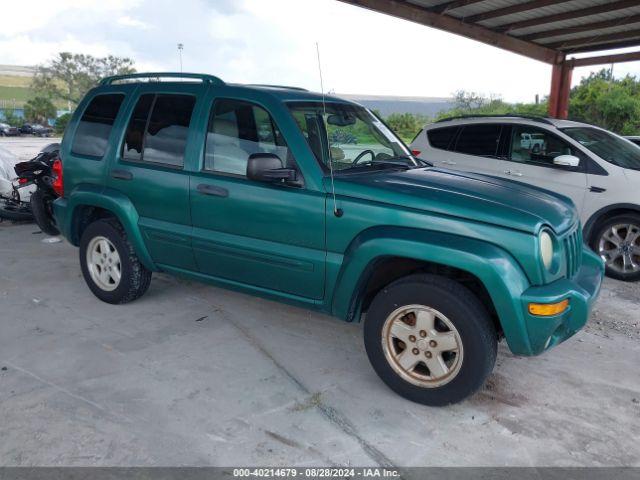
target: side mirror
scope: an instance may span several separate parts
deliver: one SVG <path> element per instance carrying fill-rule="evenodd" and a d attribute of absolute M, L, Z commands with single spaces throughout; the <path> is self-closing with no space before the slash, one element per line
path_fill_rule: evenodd
<path fill-rule="evenodd" d="M 574 168 L 579 166 L 581 160 L 577 157 L 572 155 L 561 155 L 554 158 L 553 161 L 554 165 L 558 166 Z"/>
<path fill-rule="evenodd" d="M 297 173 L 295 169 L 288 168 L 284 168 L 281 160 L 277 155 L 269 153 L 256 153 L 249 156 L 247 165 L 246 176 L 251 180 L 263 182 L 277 182 L 284 181 L 288 182 L 297 180 Z"/>

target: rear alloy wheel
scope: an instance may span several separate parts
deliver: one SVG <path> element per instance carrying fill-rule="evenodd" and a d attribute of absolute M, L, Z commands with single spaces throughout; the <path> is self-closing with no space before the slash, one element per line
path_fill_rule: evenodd
<path fill-rule="evenodd" d="M 103 219 L 90 224 L 83 233 L 80 243 L 80 260 L 83 276 L 90 289 L 99 299 L 108 303 L 117 304 L 127 303 L 136 299 L 143 295 L 149 287 L 152 274 L 138 259 L 122 225 L 116 219 Z"/>
<path fill-rule="evenodd" d="M 404 397 L 415 402 L 433 406 L 441 406 L 462 401 L 480 388 L 493 369 L 497 351 L 497 337 L 494 325 L 484 306 L 473 293 L 461 284 L 448 278 L 426 274 L 410 276 L 395 282 L 381 290 L 373 300 L 367 313 L 364 330 L 366 351 L 373 367 L 382 380 L 394 391 Z"/>
<path fill-rule="evenodd" d="M 95 236 L 90 241 L 86 251 L 87 260 L 87 266 L 92 280 L 101 289 L 105 291 L 112 291 L 116 289 L 120 283 L 122 272 L 122 263 L 118 252 L 112 243 L 106 238 L 102 236 Z"/>
<path fill-rule="evenodd" d="M 593 247 L 606 264 L 606 274 L 613 278 L 624 281 L 633 281 L 640 280 L 640 216 L 632 215 L 624 215 L 610 218 L 602 224 L 596 234 Z"/>

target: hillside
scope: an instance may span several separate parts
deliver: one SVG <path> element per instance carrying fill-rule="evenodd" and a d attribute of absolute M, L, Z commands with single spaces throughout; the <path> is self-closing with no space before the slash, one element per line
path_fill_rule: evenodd
<path fill-rule="evenodd" d="M 401 114 L 406 113 L 428 117 L 433 117 L 443 111 L 449 110 L 454 107 L 453 99 L 441 97 L 394 96 L 372 95 L 348 94 L 337 94 L 335 95 L 361 104 L 373 110 L 378 110 L 383 117 L 387 117 L 392 114 L 397 113 Z"/>

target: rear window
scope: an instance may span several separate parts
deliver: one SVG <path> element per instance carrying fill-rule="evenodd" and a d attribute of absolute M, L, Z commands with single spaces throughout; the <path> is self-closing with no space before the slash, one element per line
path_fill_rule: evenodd
<path fill-rule="evenodd" d="M 94 97 L 87 107 L 81 118 L 76 131 L 71 150 L 73 154 L 84 155 L 98 158 L 102 158 L 106 151 L 111 130 L 124 98 L 124 94 L 104 94 Z"/>
<path fill-rule="evenodd" d="M 456 143 L 455 151 L 461 153 L 472 155 L 490 157 L 496 156 L 501 130 L 501 125 L 497 124 L 487 124 L 485 125 L 470 125 L 464 126 L 460 134 Z"/>
<path fill-rule="evenodd" d="M 163 165 L 178 167 L 183 166 L 188 133 L 192 114 L 195 103 L 195 97 L 191 95 L 169 94 L 147 94 L 140 97 L 129 122 L 122 150 L 122 156 L 125 160 L 146 162 Z"/>
<path fill-rule="evenodd" d="M 430 145 L 434 148 L 448 150 L 451 146 L 456 135 L 458 131 L 458 127 L 448 127 L 444 128 L 438 128 L 431 130 L 427 131 L 427 135 Z"/>

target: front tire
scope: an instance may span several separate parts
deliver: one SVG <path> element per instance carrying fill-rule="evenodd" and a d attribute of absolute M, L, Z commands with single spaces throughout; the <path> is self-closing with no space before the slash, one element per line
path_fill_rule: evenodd
<path fill-rule="evenodd" d="M 142 296 L 146 291 L 150 284 L 152 273 L 139 261 L 122 225 L 116 219 L 103 219 L 90 224 L 82 235 L 80 243 L 80 262 L 83 275 L 88 286 L 94 295 L 104 302 L 114 304 L 122 304 L 130 302 Z"/>
<path fill-rule="evenodd" d="M 373 300 L 368 311 L 364 329 L 365 347 L 370 361 L 375 371 L 390 388 L 400 395 L 414 402 L 432 406 L 442 406 L 460 402 L 481 388 L 494 366 L 497 352 L 497 336 L 494 325 L 485 308 L 475 295 L 459 283 L 448 278 L 427 274 L 410 276 L 395 282 L 381 290 Z"/>
<path fill-rule="evenodd" d="M 606 275 L 612 278 L 628 282 L 640 280 L 640 215 L 630 213 L 609 218 L 599 224 L 591 241 L 591 248 L 604 260 L 606 267 Z"/>

